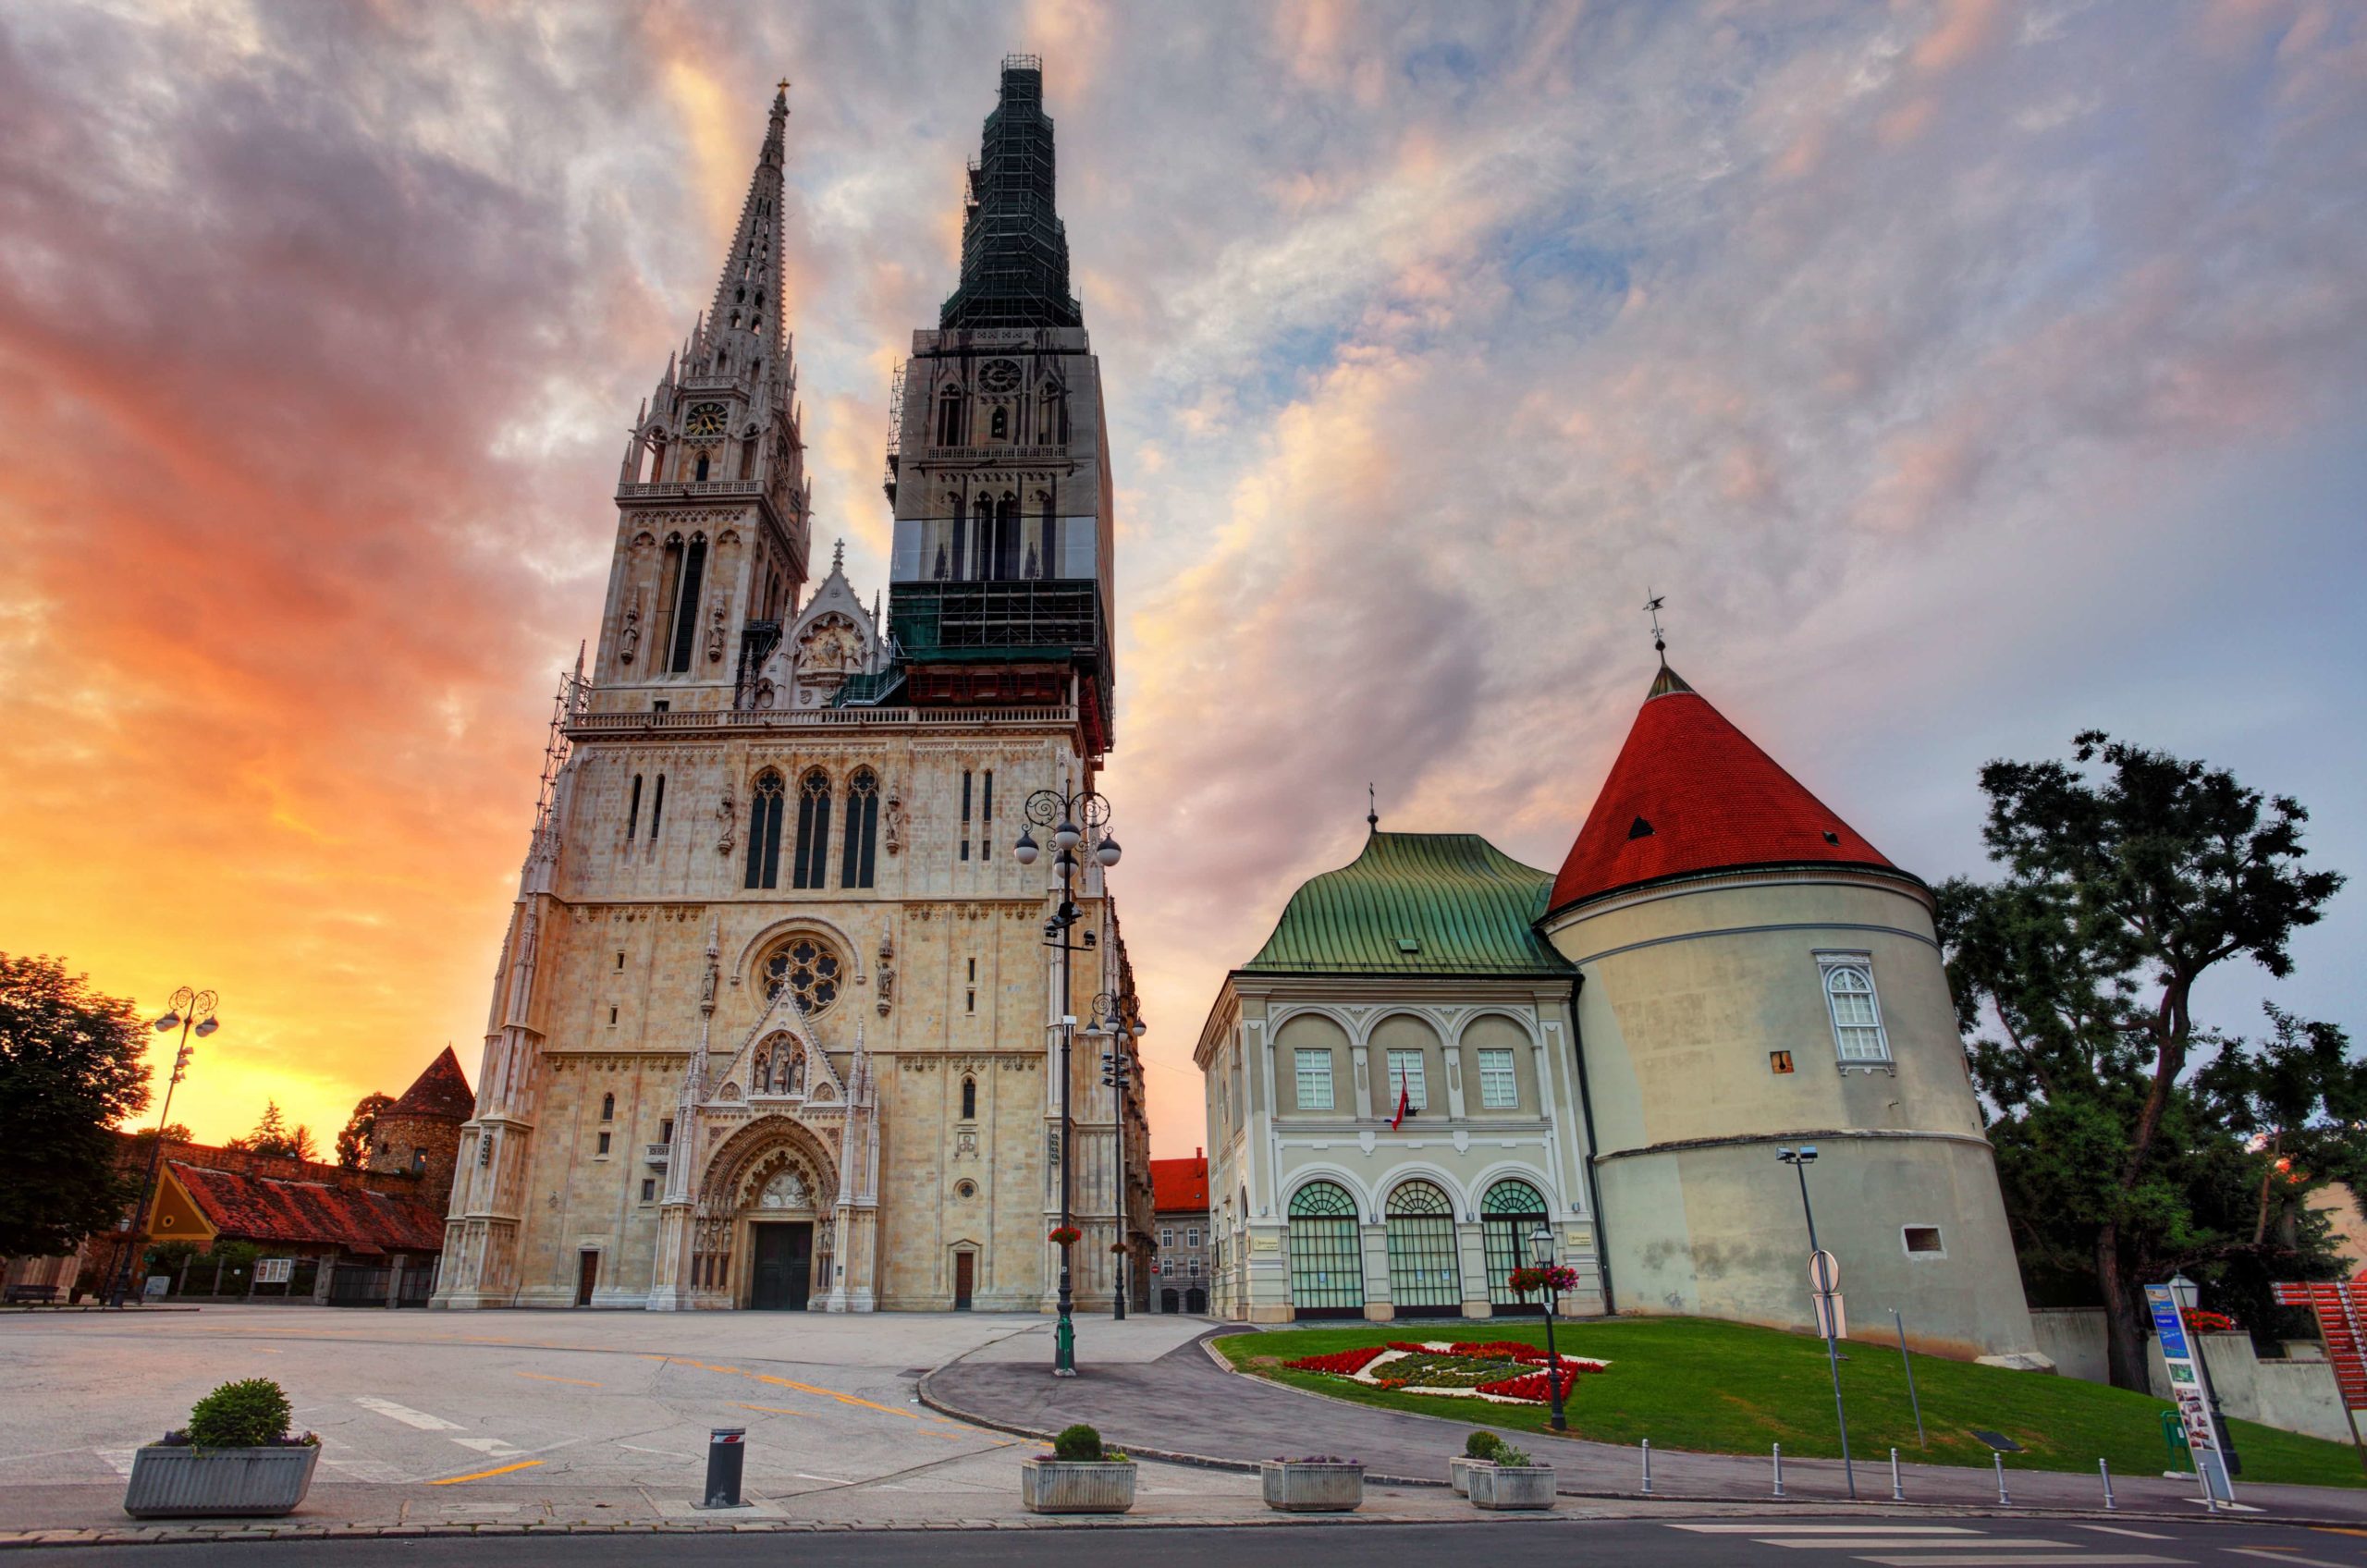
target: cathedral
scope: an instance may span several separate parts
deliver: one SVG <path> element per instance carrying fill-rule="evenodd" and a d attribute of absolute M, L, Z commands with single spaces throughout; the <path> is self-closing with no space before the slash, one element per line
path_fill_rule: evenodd
<path fill-rule="evenodd" d="M 1089 790 L 1112 741 L 1113 505 L 1099 371 L 1072 289 L 1038 59 L 1010 56 L 967 183 L 959 282 L 895 377 L 885 484 L 895 520 L 885 606 L 854 590 L 837 549 L 819 580 L 782 255 L 787 88 L 777 97 L 715 295 L 634 419 L 618 478 L 616 533 L 595 655 L 562 683 L 526 861 L 497 969 L 474 1115 L 462 1125 L 435 1306 L 1049 1310 L 1062 1260 L 1049 1234 L 1071 1213 L 1077 1305 L 1107 1305 L 1125 1261 L 1149 1243 L 1148 1143 L 1132 1035 L 1095 1024 L 1131 1004 L 1133 979 L 1104 874 L 1111 824 L 1087 813 L 1070 899 L 1021 839 L 1059 821 L 1037 793 Z M 1109 1086 L 1101 1059 L 1116 1052 L 1131 1070 Z"/>

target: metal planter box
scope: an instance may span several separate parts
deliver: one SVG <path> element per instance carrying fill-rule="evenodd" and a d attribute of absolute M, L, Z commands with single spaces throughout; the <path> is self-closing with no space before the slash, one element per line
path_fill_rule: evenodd
<path fill-rule="evenodd" d="M 1363 1469 L 1359 1463 L 1272 1461 L 1262 1464 L 1263 1498 L 1268 1508 L 1284 1512 L 1351 1512 L 1360 1508 L 1363 1499 Z"/>
<path fill-rule="evenodd" d="M 1031 1459 L 1022 1464 L 1022 1502 L 1027 1512 L 1038 1513 L 1121 1513 L 1130 1511 L 1134 1499 L 1136 1465 L 1125 1461 L 1086 1462 Z"/>
<path fill-rule="evenodd" d="M 1493 1461 L 1457 1456 L 1450 1460 L 1450 1480 L 1453 1490 L 1458 1495 L 1466 1497 L 1470 1496 L 1470 1476 L 1472 1471 L 1478 1468 L 1492 1468 Z"/>
<path fill-rule="evenodd" d="M 284 1515 L 293 1511 L 304 1499 L 322 1452 L 316 1443 L 257 1448 L 202 1450 L 191 1447 L 149 1445 L 135 1450 L 124 1503 L 125 1513 L 136 1518 Z"/>
<path fill-rule="evenodd" d="M 1554 1470 L 1549 1465 L 1512 1466 L 1493 1464 L 1474 1467 L 1468 1474 L 1468 1498 L 1478 1508 L 1492 1511 L 1551 1509 L 1555 1503 Z"/>

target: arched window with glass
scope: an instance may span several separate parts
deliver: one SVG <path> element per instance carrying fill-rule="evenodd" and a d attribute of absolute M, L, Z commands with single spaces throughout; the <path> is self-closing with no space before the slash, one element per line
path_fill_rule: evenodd
<path fill-rule="evenodd" d="M 1537 1298 L 1513 1292 L 1508 1281 L 1512 1270 L 1530 1264 L 1530 1238 L 1537 1229 L 1549 1223 L 1545 1201 L 1534 1185 L 1516 1179 L 1503 1179 L 1490 1185 L 1480 1202 L 1490 1300 L 1498 1308 L 1537 1304 Z"/>
<path fill-rule="evenodd" d="M 1823 978 L 1840 1061 L 1846 1063 L 1887 1063 L 1891 1059 L 1869 962 L 1861 958 L 1846 961 L 1825 960 Z"/>
<path fill-rule="evenodd" d="M 1389 1195 L 1384 1211 L 1392 1302 L 1399 1315 L 1461 1315 L 1462 1294 L 1453 1206 L 1444 1192 L 1432 1182 L 1415 1179 L 1400 1183 Z"/>
<path fill-rule="evenodd" d="M 831 814 L 831 794 L 828 778 L 821 768 L 808 771 L 800 782 L 800 802 L 792 860 L 792 887 L 804 890 L 826 887 L 827 852 Z"/>
<path fill-rule="evenodd" d="M 965 1076 L 962 1082 L 960 1096 L 960 1119 L 966 1121 L 975 1120 L 977 1112 L 977 1099 L 975 1078 Z"/>
<path fill-rule="evenodd" d="M 1364 1302 L 1362 1261 L 1357 1207 L 1345 1190 L 1335 1182 L 1318 1180 L 1306 1184 L 1291 1196 L 1288 1211 L 1288 1240 L 1293 1312 L 1299 1317 L 1362 1317 Z"/>
<path fill-rule="evenodd" d="M 777 887 L 785 790 L 781 776 L 769 768 L 759 775 L 752 790 L 744 881 L 747 888 L 772 888 Z"/>
<path fill-rule="evenodd" d="M 868 768 L 859 768 L 851 778 L 842 850 L 840 886 L 846 888 L 871 888 L 875 880 L 875 850 L 879 789 L 877 776 Z"/>

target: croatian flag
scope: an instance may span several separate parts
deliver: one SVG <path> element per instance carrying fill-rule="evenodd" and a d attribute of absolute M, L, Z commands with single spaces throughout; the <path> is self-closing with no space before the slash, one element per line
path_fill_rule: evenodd
<path fill-rule="evenodd" d="M 1405 1080 L 1401 1076 L 1399 1102 L 1391 1124 L 1392 1131 L 1398 1130 L 1404 1120 L 1410 1112 L 1410 1095 Z"/>

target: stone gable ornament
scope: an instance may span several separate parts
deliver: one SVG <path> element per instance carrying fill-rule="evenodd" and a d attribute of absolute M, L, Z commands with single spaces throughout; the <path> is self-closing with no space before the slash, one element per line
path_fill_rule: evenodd
<path fill-rule="evenodd" d="M 769 1181 L 760 1195 L 759 1207 L 768 1209 L 794 1209 L 811 1207 L 810 1195 L 803 1180 L 794 1170 L 783 1169 Z"/>

